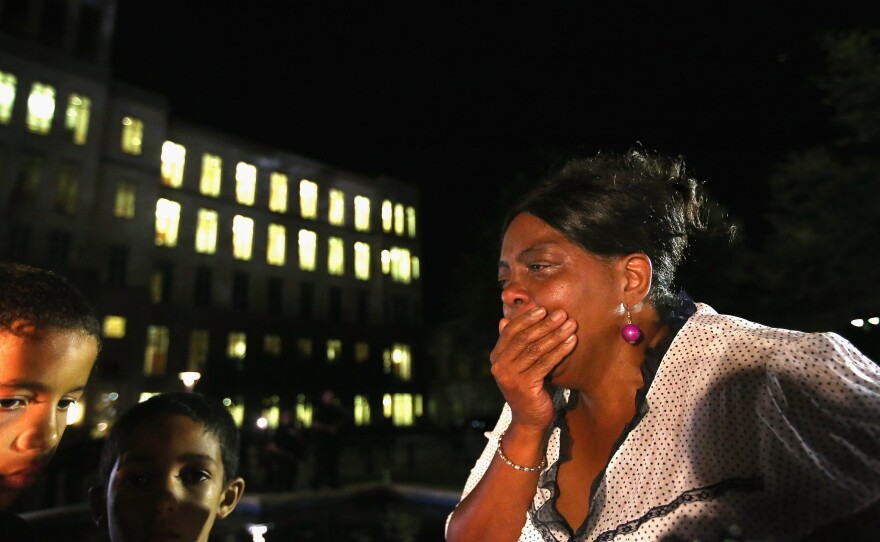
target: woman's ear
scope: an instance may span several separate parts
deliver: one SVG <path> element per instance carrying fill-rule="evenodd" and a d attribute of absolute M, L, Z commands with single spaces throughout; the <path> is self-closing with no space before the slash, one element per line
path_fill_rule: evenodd
<path fill-rule="evenodd" d="M 218 509 L 218 517 L 222 519 L 228 516 L 233 511 L 240 499 L 245 489 L 245 483 L 243 479 L 239 477 L 232 480 L 224 490 Z"/>
<path fill-rule="evenodd" d="M 623 258 L 626 283 L 624 290 L 625 297 L 624 302 L 627 307 L 633 308 L 643 301 L 647 297 L 650 292 L 652 281 L 652 264 L 650 259 L 645 253 L 632 253 Z"/>
<path fill-rule="evenodd" d="M 106 525 L 107 519 L 107 509 L 104 488 L 98 485 L 92 485 L 88 491 L 91 515 L 94 522 L 97 527 L 102 527 Z"/>

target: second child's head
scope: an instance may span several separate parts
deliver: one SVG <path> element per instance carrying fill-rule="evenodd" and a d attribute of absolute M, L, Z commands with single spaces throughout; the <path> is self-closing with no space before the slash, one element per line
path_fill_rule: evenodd
<path fill-rule="evenodd" d="M 221 404 L 196 393 L 182 392 L 157 395 L 125 412 L 112 428 L 103 449 L 100 467 L 102 485 L 93 487 L 90 494 L 93 516 L 97 524 L 107 526 L 112 542 L 126 542 L 145 537 L 167 538 L 187 542 L 206 542 L 215 520 L 230 515 L 244 491 L 244 481 L 236 476 L 239 459 L 239 434 L 231 416 Z"/>

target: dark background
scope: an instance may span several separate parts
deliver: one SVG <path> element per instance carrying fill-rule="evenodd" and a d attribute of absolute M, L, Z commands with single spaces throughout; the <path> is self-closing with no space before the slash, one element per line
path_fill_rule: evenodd
<path fill-rule="evenodd" d="M 431 7 L 421 3 L 346 3 L 269 1 L 225 2 L 176 2 L 129 0 L 119 3 L 113 69 L 115 78 L 154 90 L 168 98 L 174 115 L 364 174 L 392 176 L 421 187 L 422 276 L 429 324 L 471 309 L 459 301 L 463 294 L 495 300 L 496 290 L 461 291 L 469 273 L 480 275 L 478 283 L 494 284 L 495 232 L 500 205 L 509 194 L 571 155 L 624 150 L 638 141 L 647 148 L 686 156 L 690 170 L 740 225 L 740 240 L 748 247 L 761 247 L 766 230 L 765 209 L 770 174 L 788 153 L 829 142 L 834 136 L 829 110 L 812 80 L 823 68 L 823 55 L 817 38 L 824 32 L 878 23 L 878 7 L 854 7 L 839 3 L 735 3 L 615 2 L 613 7 L 594 2 L 546 2 L 518 8 L 452 3 Z M 473 264 L 474 253 L 490 255 Z"/>

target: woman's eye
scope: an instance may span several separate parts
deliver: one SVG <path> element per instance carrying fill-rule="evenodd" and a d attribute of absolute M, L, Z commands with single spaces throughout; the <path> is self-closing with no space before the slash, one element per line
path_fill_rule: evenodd
<path fill-rule="evenodd" d="M 210 473 L 201 469 L 187 469 L 182 471 L 181 470 L 179 477 L 184 484 L 193 484 L 208 480 L 211 478 Z"/>
<path fill-rule="evenodd" d="M 530 264 L 527 266 L 530 271 L 540 271 L 550 266 L 546 265 L 548 264 L 537 263 L 533 263 L 535 264 Z"/>
<path fill-rule="evenodd" d="M 498 282 L 498 287 L 503 290 L 506 286 L 508 282 L 508 280 L 504 279 L 499 279 Z"/>
<path fill-rule="evenodd" d="M 0 409 L 5 410 L 14 410 L 26 407 L 28 403 L 27 399 L 23 398 L 0 398 Z"/>

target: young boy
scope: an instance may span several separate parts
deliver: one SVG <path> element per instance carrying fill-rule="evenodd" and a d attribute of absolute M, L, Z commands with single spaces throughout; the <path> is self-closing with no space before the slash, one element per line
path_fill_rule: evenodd
<path fill-rule="evenodd" d="M 100 348 L 99 324 L 87 302 L 67 281 L 54 273 L 18 264 L 0 263 L 0 510 L 7 507 L 24 488 L 32 484 L 51 458 L 65 429 L 68 408 L 82 397 L 84 389 Z"/>
<path fill-rule="evenodd" d="M 98 526 L 108 528 L 111 542 L 129 542 L 135 540 L 174 540 L 180 542 L 207 542 L 214 520 L 230 515 L 244 491 L 245 482 L 236 476 L 239 458 L 239 434 L 231 416 L 222 405 L 196 393 L 179 392 L 154 396 L 126 411 L 112 428 L 103 448 L 100 469 L 102 486 L 91 487 L 90 498 L 93 518 Z"/>

